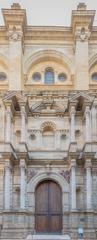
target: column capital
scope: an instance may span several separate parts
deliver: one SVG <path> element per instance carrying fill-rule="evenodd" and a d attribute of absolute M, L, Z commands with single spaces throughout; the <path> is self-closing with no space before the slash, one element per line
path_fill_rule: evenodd
<path fill-rule="evenodd" d="M 20 103 L 20 107 L 21 113 L 25 113 L 26 111 L 26 104 L 24 103 Z"/>
<path fill-rule="evenodd" d="M 22 41 L 23 36 L 23 32 L 18 30 L 14 27 L 13 28 L 13 29 L 9 31 L 8 32 L 7 37 L 8 35 L 9 40 L 13 42 L 20 41 Z"/>
<path fill-rule="evenodd" d="M 26 169 L 26 164 L 25 159 L 20 159 L 20 168 L 22 168 Z"/>
<path fill-rule="evenodd" d="M 70 115 L 73 115 L 71 114 L 75 115 L 76 111 L 76 106 L 74 105 L 70 105 Z"/>
<path fill-rule="evenodd" d="M 91 159 L 86 159 L 85 166 L 86 169 L 91 168 L 92 168 L 92 164 Z"/>
<path fill-rule="evenodd" d="M 24 116 L 25 116 L 26 121 L 27 119 L 27 112 L 26 103 L 20 103 L 20 107 L 21 115 Z"/>
<path fill-rule="evenodd" d="M 85 109 L 85 114 L 90 114 L 90 106 L 87 106 L 86 104 Z"/>
<path fill-rule="evenodd" d="M 74 159 L 72 159 L 70 164 L 71 168 L 74 167 L 75 169 L 76 165 L 76 160 Z"/>
<path fill-rule="evenodd" d="M 11 163 L 9 159 L 6 159 L 5 162 L 5 169 L 7 169 L 11 170 Z"/>
<path fill-rule="evenodd" d="M 90 34 L 91 34 L 89 30 L 82 27 L 82 28 L 76 30 L 75 33 L 75 40 L 78 41 L 84 42 L 89 40 L 90 36 Z"/>

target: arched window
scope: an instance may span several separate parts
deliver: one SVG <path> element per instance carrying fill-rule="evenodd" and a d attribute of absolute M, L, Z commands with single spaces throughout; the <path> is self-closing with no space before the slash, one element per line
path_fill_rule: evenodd
<path fill-rule="evenodd" d="M 52 68 L 47 68 L 45 71 L 45 84 L 54 84 L 54 72 Z"/>

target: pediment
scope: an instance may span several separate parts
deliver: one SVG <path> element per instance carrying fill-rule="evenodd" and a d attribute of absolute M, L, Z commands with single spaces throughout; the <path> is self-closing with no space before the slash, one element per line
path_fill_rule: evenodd
<path fill-rule="evenodd" d="M 26 100 L 25 96 L 22 95 L 20 91 L 9 91 L 11 92 L 7 92 L 4 97 L 3 100 L 5 102 L 10 101 L 16 98 L 17 101 L 20 102 L 26 102 Z"/>
<path fill-rule="evenodd" d="M 46 100 L 48 101 L 39 101 L 36 103 L 32 104 L 31 108 L 30 109 L 32 113 L 41 113 L 39 114 L 46 113 L 50 113 L 48 114 L 52 113 L 50 114 L 57 113 L 65 113 L 65 112 L 67 108 L 67 102 L 63 101 L 50 101 Z"/>
<path fill-rule="evenodd" d="M 69 101 L 70 102 L 77 102 L 80 98 L 84 98 L 82 99 L 86 102 L 90 102 L 91 103 L 94 99 L 94 97 L 89 94 L 88 94 L 84 92 L 78 92 L 78 93 L 72 96 L 70 96 Z"/>
<path fill-rule="evenodd" d="M 13 109 L 16 111 L 20 111 L 21 107 L 21 105 L 23 105 L 28 106 L 26 105 L 27 101 L 27 98 L 26 100 L 25 96 L 22 95 L 21 92 L 17 91 L 10 91 L 12 92 L 7 92 L 3 98 L 3 103 L 4 101 L 5 106 L 9 104 L 10 104 L 10 105 L 12 108 Z"/>

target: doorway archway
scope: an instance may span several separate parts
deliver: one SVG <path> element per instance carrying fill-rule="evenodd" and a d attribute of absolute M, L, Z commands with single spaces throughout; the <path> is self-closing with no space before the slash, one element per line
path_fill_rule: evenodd
<path fill-rule="evenodd" d="M 39 233 L 61 233 L 62 229 L 62 192 L 60 187 L 55 181 L 51 180 L 46 180 L 41 182 L 40 182 L 36 188 L 35 193 L 35 224 L 36 232 Z"/>

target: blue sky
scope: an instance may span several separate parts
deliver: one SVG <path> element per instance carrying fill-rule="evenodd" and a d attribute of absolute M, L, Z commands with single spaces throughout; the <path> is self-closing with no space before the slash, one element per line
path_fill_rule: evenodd
<path fill-rule="evenodd" d="M 11 0 L 0 0 L 0 8 L 8 8 L 11 6 L 13 2 L 17 2 L 20 3 L 23 8 L 26 8 L 27 14 L 28 25 L 44 25 L 63 26 L 70 25 L 71 17 L 71 13 L 72 9 L 76 9 L 77 6 L 79 2 L 85 2 L 87 5 L 89 10 L 90 9 L 95 9 L 97 12 L 97 0 L 19 0 L 15 1 Z M 4 24 L 3 23 L 2 15 L 0 11 L 0 25 Z M 97 15 L 96 13 L 95 22 L 94 24 L 97 25 Z"/>

